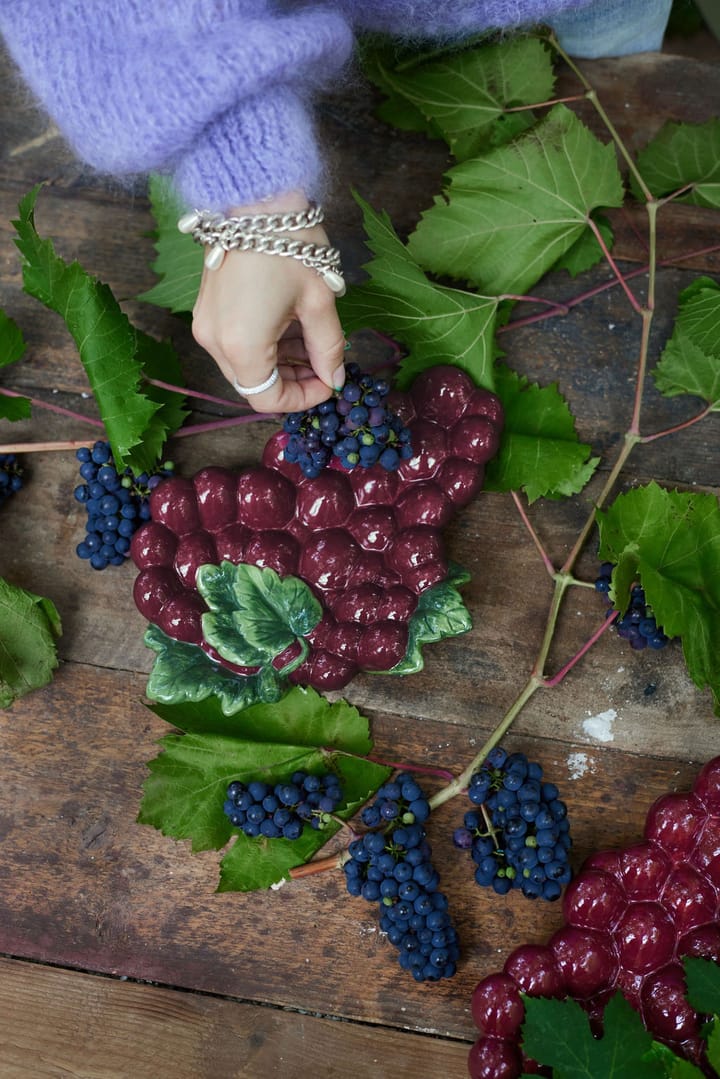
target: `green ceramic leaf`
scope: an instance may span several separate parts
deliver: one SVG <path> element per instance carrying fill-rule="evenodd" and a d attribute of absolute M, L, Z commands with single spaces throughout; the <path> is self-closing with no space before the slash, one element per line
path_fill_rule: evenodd
<path fill-rule="evenodd" d="M 417 607 L 410 620 L 408 648 L 402 661 L 386 673 L 403 675 L 419 672 L 424 666 L 422 648 L 426 645 L 448 637 L 464 634 L 472 628 L 472 619 L 457 589 L 461 585 L 470 580 L 470 575 L 459 566 L 451 564 L 448 579 L 427 589 L 420 594 Z"/>
<path fill-rule="evenodd" d="M 156 626 L 150 624 L 144 638 L 146 645 L 158 653 L 147 682 L 147 697 L 162 704 L 197 703 L 216 696 L 222 715 L 230 716 L 260 701 L 271 702 L 279 700 L 287 688 L 287 683 L 271 665 L 262 668 L 257 674 L 239 675 L 209 658 L 199 646 L 178 641 L 166 635 Z"/>
<path fill-rule="evenodd" d="M 202 616 L 203 637 L 226 660 L 240 666 L 260 666 L 271 661 L 298 639 L 307 635 L 322 618 L 322 607 L 308 586 L 298 578 L 291 576 L 281 578 L 274 570 L 247 564 L 236 565 L 226 561 L 217 566 L 207 564 L 197 571 L 196 586 L 211 610 Z M 295 665 L 303 660 L 300 655 Z"/>

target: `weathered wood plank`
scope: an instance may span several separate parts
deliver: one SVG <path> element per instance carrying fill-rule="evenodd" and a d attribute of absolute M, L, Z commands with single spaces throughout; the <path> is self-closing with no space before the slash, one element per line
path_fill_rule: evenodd
<path fill-rule="evenodd" d="M 215 893 L 219 855 L 211 851 L 191 856 L 189 847 L 135 824 L 145 767 L 166 727 L 141 705 L 142 678 L 125 673 L 66 663 L 49 689 L 29 696 L 0 717 L 3 746 L 3 782 L 0 787 L 3 857 L 0 867 L 0 952 L 4 954 L 380 1024 L 471 1040 L 470 996 L 477 979 L 499 966 L 517 943 L 545 940 L 562 920 L 559 904 L 532 904 L 514 894 L 502 899 L 474 884 L 470 862 L 451 847 L 450 834 L 462 817 L 464 798 L 448 803 L 433 813 L 429 836 L 464 948 L 458 975 L 446 984 L 418 985 L 397 965 L 396 953 L 378 931 L 371 905 L 347 895 L 340 871 L 326 872 L 261 894 Z M 654 798 L 668 789 L 687 787 L 695 770 L 696 747 L 686 744 L 676 757 L 654 758 L 640 744 L 633 753 L 601 740 L 563 741 L 521 722 L 505 743 L 538 758 L 568 800 L 574 830 L 576 866 L 591 850 L 640 839 L 645 812 Z M 437 720 L 405 713 L 371 712 L 378 759 L 460 769 L 475 755 L 494 721 L 479 701 L 473 721 L 449 723 L 436 704 Z M 429 779 L 427 789 L 436 790 L 440 781 Z"/>
<path fill-rule="evenodd" d="M 0 1003 L 4 1020 L 0 1037 L 0 1071 L 5 1079 L 53 1079 L 70 1074 L 77 1079 L 108 1079 L 122 1075 L 142 1079 L 171 1075 L 176 1079 L 283 1079 L 289 1075 L 294 1079 L 346 1079 L 349 1066 L 355 1079 L 412 1079 L 419 1074 L 461 1079 L 466 1073 L 467 1044 L 374 1027 L 332 1021 L 297 1012 L 255 1007 L 249 1004 L 30 964 L 2 958 L 0 962 Z"/>

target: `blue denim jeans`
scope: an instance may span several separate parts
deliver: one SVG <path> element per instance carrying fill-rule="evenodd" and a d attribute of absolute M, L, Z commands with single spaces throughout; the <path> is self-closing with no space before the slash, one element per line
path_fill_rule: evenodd
<path fill-rule="evenodd" d="M 660 49 L 673 0 L 596 0 L 589 5 L 578 10 L 571 10 L 547 21 L 555 31 L 562 47 L 571 56 L 582 58 L 594 58 L 618 56 Z"/>

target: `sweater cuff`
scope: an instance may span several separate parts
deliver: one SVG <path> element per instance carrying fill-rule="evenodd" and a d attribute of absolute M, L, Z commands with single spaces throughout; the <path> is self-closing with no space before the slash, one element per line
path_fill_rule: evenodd
<path fill-rule="evenodd" d="M 246 99 L 219 115 L 194 142 L 191 149 L 176 162 L 173 177 L 178 194 L 187 206 L 225 212 L 231 207 L 246 205 L 291 190 L 303 190 L 309 198 L 317 199 L 321 196 L 323 168 L 309 111 L 301 97 L 289 88 L 282 86 Z"/>

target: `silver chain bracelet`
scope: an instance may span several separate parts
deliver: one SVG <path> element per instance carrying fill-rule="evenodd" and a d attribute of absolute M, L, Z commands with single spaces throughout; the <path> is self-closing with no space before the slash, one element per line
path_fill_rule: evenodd
<path fill-rule="evenodd" d="M 323 208 L 312 203 L 307 209 L 292 212 L 246 215 L 224 218 L 219 214 L 208 211 L 195 210 L 183 216 L 178 222 L 179 232 L 192 235 L 193 240 L 208 249 L 203 262 L 207 270 L 217 270 L 222 264 L 226 252 L 231 250 L 252 251 L 296 259 L 319 274 L 334 294 L 341 295 L 346 291 L 339 251 L 334 247 L 290 239 L 284 234 L 320 224 L 324 219 Z"/>

